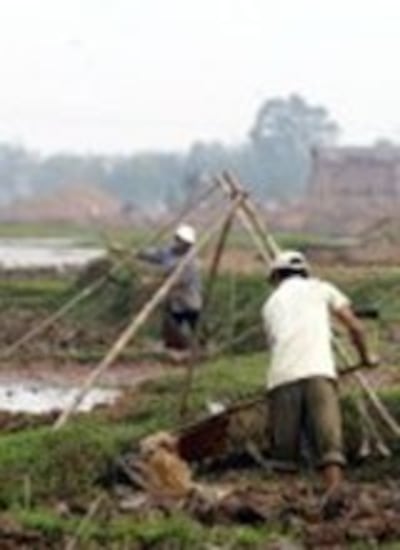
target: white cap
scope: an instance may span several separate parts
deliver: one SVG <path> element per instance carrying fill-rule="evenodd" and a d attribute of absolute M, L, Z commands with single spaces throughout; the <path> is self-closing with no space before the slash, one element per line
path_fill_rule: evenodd
<path fill-rule="evenodd" d="M 182 224 L 176 229 L 175 233 L 175 237 L 176 237 L 188 244 L 193 245 L 196 241 L 196 234 L 195 229 L 191 226 L 186 224 Z"/>
<path fill-rule="evenodd" d="M 300 271 L 305 271 L 307 274 L 310 270 L 310 267 L 305 257 L 301 252 L 293 250 L 287 250 L 279 253 L 275 258 L 271 264 L 270 269 L 270 274 L 282 270 L 291 270 L 295 272 Z"/>

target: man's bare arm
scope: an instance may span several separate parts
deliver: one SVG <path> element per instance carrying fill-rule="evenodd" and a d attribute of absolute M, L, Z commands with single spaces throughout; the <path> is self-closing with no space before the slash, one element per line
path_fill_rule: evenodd
<path fill-rule="evenodd" d="M 345 326 L 348 331 L 350 338 L 360 357 L 362 363 L 368 366 L 375 366 L 378 362 L 377 357 L 373 356 L 369 353 L 368 347 L 363 326 L 352 310 L 350 306 L 346 306 L 334 311 L 334 314 L 341 324 Z"/>

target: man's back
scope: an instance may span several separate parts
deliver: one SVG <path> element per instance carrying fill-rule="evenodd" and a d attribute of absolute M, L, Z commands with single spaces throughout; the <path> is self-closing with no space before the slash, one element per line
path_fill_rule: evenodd
<path fill-rule="evenodd" d="M 202 287 L 197 258 L 194 258 L 186 265 L 177 282 L 171 290 L 168 297 L 168 301 L 172 310 L 179 312 L 187 309 L 196 310 L 200 310 L 202 305 Z M 139 257 L 156 265 L 163 269 L 167 275 L 171 273 L 182 259 L 183 255 L 176 253 L 173 246 L 169 246 L 162 248 L 155 248 L 142 251 Z"/>
<path fill-rule="evenodd" d="M 283 281 L 271 296 L 264 306 L 262 312 L 264 325 L 271 349 L 272 357 L 267 383 L 269 389 L 301 379 L 316 376 L 322 376 L 330 378 L 336 378 L 336 374 L 333 356 L 331 348 L 331 333 L 329 312 L 343 307 L 349 304 L 348 299 L 337 289 L 329 283 L 316 279 L 297 276 L 291 276 Z"/>

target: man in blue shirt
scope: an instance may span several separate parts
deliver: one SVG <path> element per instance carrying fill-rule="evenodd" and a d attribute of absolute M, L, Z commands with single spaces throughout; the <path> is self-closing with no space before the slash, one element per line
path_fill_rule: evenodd
<path fill-rule="evenodd" d="M 166 347 L 178 349 L 187 349 L 192 343 L 202 306 L 202 287 L 197 258 L 193 258 L 186 266 L 177 282 L 170 291 L 165 301 L 163 327 L 163 336 Z M 173 242 L 168 246 L 160 248 L 152 248 L 139 252 L 138 258 L 158 266 L 167 275 L 174 271 L 178 264 L 196 242 L 196 234 L 194 228 L 183 223 L 175 231 Z"/>

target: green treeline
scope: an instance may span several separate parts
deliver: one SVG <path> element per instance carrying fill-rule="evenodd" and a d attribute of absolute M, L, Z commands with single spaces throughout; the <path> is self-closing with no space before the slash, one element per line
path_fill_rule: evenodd
<path fill-rule="evenodd" d="M 58 154 L 46 157 L 19 146 L 0 143 L 0 204 L 6 205 L 16 199 L 30 198 L 45 195 L 67 185 L 97 185 L 120 199 L 124 204 L 143 207 L 150 206 L 170 207 L 179 204 L 207 174 L 226 168 L 234 169 L 249 186 L 259 199 L 282 199 L 300 197 L 308 178 L 310 166 L 310 152 L 313 147 L 332 145 L 338 134 L 338 127 L 324 107 L 311 105 L 301 96 L 294 94 L 286 98 L 273 98 L 262 103 L 250 128 L 239 145 L 228 146 L 218 142 L 195 142 L 187 152 L 134 152 L 130 155 L 94 155 Z"/>

